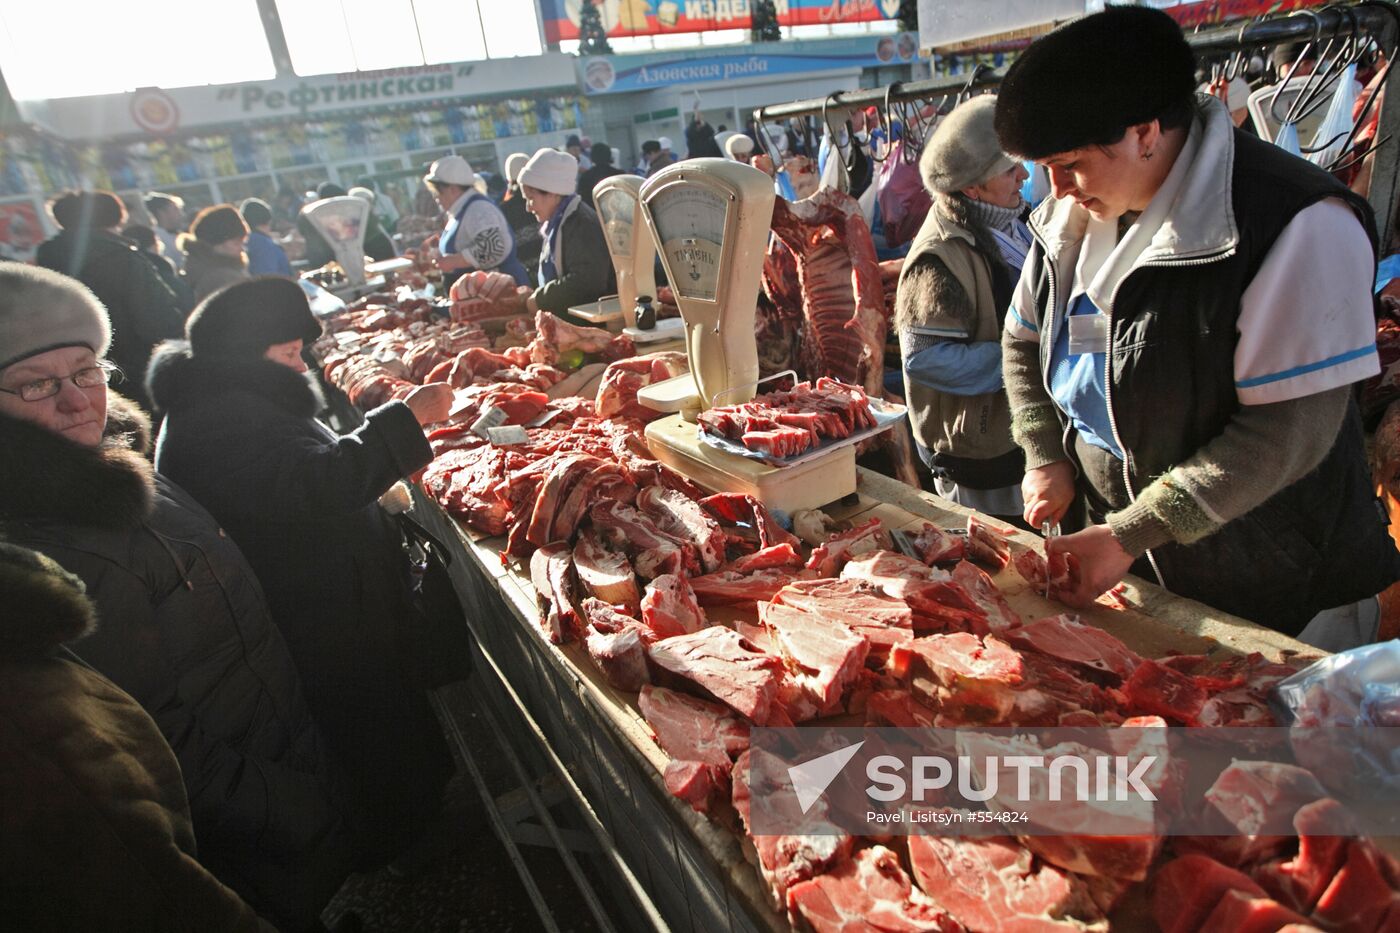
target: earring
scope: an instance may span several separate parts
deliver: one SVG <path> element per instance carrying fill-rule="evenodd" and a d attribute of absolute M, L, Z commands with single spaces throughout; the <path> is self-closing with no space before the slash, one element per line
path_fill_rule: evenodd
<path fill-rule="evenodd" d="M 1153 157 L 1154 153 L 1150 151 L 1141 154 L 1141 159 L 1145 161 L 1149 160 Z"/>

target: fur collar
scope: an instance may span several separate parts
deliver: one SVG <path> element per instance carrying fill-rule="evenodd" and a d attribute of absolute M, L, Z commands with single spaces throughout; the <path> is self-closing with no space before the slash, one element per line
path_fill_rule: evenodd
<path fill-rule="evenodd" d="M 256 395 L 299 418 L 313 418 L 325 406 L 319 390 L 306 376 L 278 363 L 264 359 L 229 359 L 193 357 L 187 341 L 167 341 L 156 348 L 149 367 L 148 390 L 157 409 L 166 412 L 178 412 L 199 402 L 238 392 Z"/>
<path fill-rule="evenodd" d="M 47 557 L 25 548 L 0 542 L 0 597 L 6 608 L 4 622 L 0 627 L 0 662 L 31 659 L 48 655 L 64 643 L 83 637 L 95 628 L 95 614 L 91 603 L 85 598 L 83 583 Z"/>
<path fill-rule="evenodd" d="M 0 523 L 62 523 L 113 529 L 135 527 L 151 513 L 154 501 L 154 470 L 144 456 L 150 438 L 150 422 L 135 404 L 111 392 L 105 441 L 97 448 L 83 447 L 34 424 L 0 415 Z"/>

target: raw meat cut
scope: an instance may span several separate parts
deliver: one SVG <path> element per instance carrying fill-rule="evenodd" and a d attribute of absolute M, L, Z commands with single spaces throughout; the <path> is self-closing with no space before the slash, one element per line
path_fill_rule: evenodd
<path fill-rule="evenodd" d="M 641 602 L 642 621 L 657 639 L 697 632 L 709 625 L 686 578 L 670 574 L 663 574 L 653 579 L 647 586 Z"/>
<path fill-rule="evenodd" d="M 1031 621 L 1000 633 L 1014 647 L 1038 652 L 1082 668 L 1110 675 L 1116 682 L 1129 679 L 1143 659 L 1129 649 L 1118 639 L 1098 627 L 1084 624 L 1077 615 L 1064 614 Z"/>
<path fill-rule="evenodd" d="M 472 449 L 451 450 L 439 454 L 425 471 L 422 482 L 425 490 L 450 514 L 463 518 L 474 528 L 489 535 L 499 535 L 507 532 L 508 504 L 490 494 L 504 468 L 507 453 L 500 448 L 482 445 Z"/>
<path fill-rule="evenodd" d="M 751 767 L 751 759 L 754 752 L 750 749 L 745 751 L 735 763 L 732 775 L 732 802 L 755 849 L 759 862 L 760 871 L 774 897 L 774 907 L 780 911 L 784 909 L 787 890 L 794 885 L 828 871 L 832 866 L 848 859 L 854 842 L 849 834 L 835 831 L 811 835 L 754 835 L 751 828 L 751 810 L 753 791 L 749 782 L 757 776 Z M 780 787 L 764 785 L 757 789 L 771 801 L 782 791 Z M 819 800 L 814 806 L 822 808 L 817 817 L 825 813 L 825 803 Z"/>
<path fill-rule="evenodd" d="M 1015 612 L 987 573 L 968 560 L 962 560 L 955 565 L 952 574 L 953 580 L 984 614 L 991 632 L 1000 634 L 1021 624 L 1021 619 Z"/>
<path fill-rule="evenodd" d="M 905 728 L 931 729 L 937 726 L 937 716 L 934 710 L 917 702 L 907 690 L 877 690 L 868 697 L 866 706 L 867 724 Z"/>
<path fill-rule="evenodd" d="M 647 580 L 666 573 L 693 573 L 698 571 L 699 565 L 693 548 L 684 540 L 665 532 L 649 517 L 636 509 L 616 501 L 605 501 L 594 504 L 589 514 L 602 540 L 610 546 L 624 550 L 631 556 L 638 575 Z"/>
<path fill-rule="evenodd" d="M 839 711 L 843 695 L 862 669 L 869 650 L 869 642 L 838 622 L 780 604 L 770 603 L 763 608 L 761 619 L 774 635 L 774 639 L 794 678 L 813 698 L 821 714 Z"/>
<path fill-rule="evenodd" d="M 640 622 L 595 598 L 584 599 L 582 610 L 588 625 L 585 641 L 586 650 L 612 686 L 620 690 L 635 692 L 650 681 L 645 644 L 652 635 Z"/>
<path fill-rule="evenodd" d="M 895 853 L 882 846 L 873 846 L 856 853 L 852 860 L 841 863 L 826 873 L 795 885 L 788 890 L 789 909 L 800 915 L 815 933 L 864 933 L 868 931 L 887 933 L 958 933 L 964 928 L 937 903 L 912 886 Z"/>
<path fill-rule="evenodd" d="M 1082 931 L 1085 924 L 1101 920 L 1098 909 L 1077 877 L 1054 867 L 1036 862 L 1030 851 L 1011 837 L 950 837 L 930 835 L 911 835 L 908 840 L 909 856 L 914 878 L 920 888 L 969 930 L 992 932 L 1043 933 Z"/>
<path fill-rule="evenodd" d="M 1270 761 L 1236 761 L 1222 771 L 1204 795 L 1207 809 L 1205 815 L 1216 835 L 1179 838 L 1175 840 L 1177 851 L 1199 851 L 1233 867 L 1240 867 L 1276 853 L 1294 841 L 1293 823 L 1297 812 L 1305 805 L 1327 797 L 1327 793 L 1310 771 L 1290 764 Z"/>
<path fill-rule="evenodd" d="M 867 521 L 846 531 L 834 534 L 819 546 L 813 549 L 806 565 L 808 569 L 815 570 L 820 577 L 832 577 L 837 575 L 849 560 L 876 550 L 889 550 L 892 546 L 890 535 L 878 517 L 873 517 Z"/>
<path fill-rule="evenodd" d="M 660 382 L 689 372 L 686 353 L 671 351 L 663 351 L 610 363 L 605 371 L 598 388 L 595 402 L 598 416 L 602 418 L 629 418 L 644 422 L 648 422 L 664 416 L 665 412 L 649 408 L 639 403 L 637 396 L 639 390 L 656 382 Z"/>
<path fill-rule="evenodd" d="M 464 274 L 455 281 L 448 292 L 451 303 L 451 316 L 454 321 L 471 321 L 504 317 L 517 317 L 526 313 L 525 293 L 518 292 L 513 277 L 499 272 L 480 270 L 473 270 Z"/>
<path fill-rule="evenodd" d="M 1124 701 L 1127 706 L 1142 712 L 1161 716 L 1175 723 L 1183 725 L 1196 725 L 1201 711 L 1208 697 L 1199 680 L 1152 660 L 1142 660 L 1123 687 Z"/>
<path fill-rule="evenodd" d="M 910 542 L 922 562 L 929 566 L 962 560 L 966 553 L 966 535 L 944 531 L 931 523 L 925 522 L 918 533 L 910 538 Z"/>
<path fill-rule="evenodd" d="M 1010 546 L 1006 535 L 982 521 L 975 514 L 968 517 L 966 546 L 968 558 L 989 567 L 995 572 L 999 572 L 1007 566 L 1011 557 Z"/>
<path fill-rule="evenodd" d="M 555 519 L 561 514 L 561 508 L 566 496 L 584 477 L 605 464 L 603 460 L 584 453 L 572 453 L 563 456 L 544 478 L 540 485 L 527 528 L 526 540 L 538 546 L 557 540 L 565 540 L 573 534 L 575 527 L 555 528 Z M 620 475 L 614 466 L 613 473 Z"/>
<path fill-rule="evenodd" d="M 628 613 L 635 615 L 640 611 L 640 595 L 630 562 L 624 553 L 607 549 L 591 529 L 585 529 L 579 536 L 573 552 L 574 567 L 585 593 L 607 604 L 623 606 Z"/>
<path fill-rule="evenodd" d="M 992 636 L 984 638 L 965 633 L 921 637 L 893 649 L 890 661 L 891 673 L 908 683 L 915 698 L 969 723 L 992 723 L 1002 721 L 1014 707 L 1014 689 L 1024 679 L 1021 657 L 1004 642 Z"/>
<path fill-rule="evenodd" d="M 555 542 L 537 550 L 531 558 L 530 569 L 532 583 L 541 600 L 548 605 L 541 621 L 551 643 L 559 644 L 572 639 L 577 629 L 577 612 L 575 606 L 575 593 L 572 578 L 571 551 L 567 543 Z"/>
<path fill-rule="evenodd" d="M 652 645 L 649 650 L 653 664 L 694 685 L 746 716 L 759 726 L 765 724 L 778 688 L 779 674 L 783 666 L 781 659 L 762 653 L 731 629 L 720 626 L 713 626 L 699 632 L 667 638 Z"/>
<path fill-rule="evenodd" d="M 725 535 L 718 523 L 707 514 L 696 501 L 674 490 L 653 486 L 639 490 L 636 499 L 637 507 L 656 522 L 663 531 L 692 545 L 698 555 L 702 570 L 707 573 L 717 570 L 724 563 L 725 549 Z"/>
<path fill-rule="evenodd" d="M 990 633 L 990 625 L 986 613 L 953 579 L 951 574 L 941 569 L 926 566 L 920 561 L 889 551 L 877 551 L 848 562 L 841 572 L 842 579 L 864 580 L 888 595 L 903 600 L 914 613 L 913 623 L 916 632 L 936 633 L 966 631 L 976 634 Z"/>
<path fill-rule="evenodd" d="M 596 355 L 607 362 L 635 356 L 635 347 L 631 338 L 621 334 L 614 336 L 605 329 L 575 326 L 547 311 L 538 311 L 535 319 L 536 337 L 529 349 L 531 361 L 552 366 L 564 352 L 577 350 L 586 355 Z"/>
<path fill-rule="evenodd" d="M 884 668 L 893 647 L 913 640 L 912 612 L 903 601 L 885 596 L 874 587 L 861 580 L 818 580 L 791 582 L 772 597 L 773 603 L 792 607 L 842 625 L 866 639 L 869 644 L 868 664 L 878 669 Z"/>
<path fill-rule="evenodd" d="M 1071 592 L 1078 584 L 1077 559 L 1071 554 L 1057 552 L 1046 557 L 1036 551 L 1028 549 L 1015 555 L 1012 562 L 1018 574 L 1031 585 L 1033 591 L 1052 599 L 1060 600 L 1065 592 Z"/>
<path fill-rule="evenodd" d="M 1248 876 L 1202 855 L 1184 855 L 1170 862 L 1155 874 L 1152 903 L 1153 915 L 1163 933 L 1195 933 L 1227 892 L 1238 891 L 1254 897 L 1266 897 L 1264 890 Z"/>
<path fill-rule="evenodd" d="M 763 569 L 782 568 L 795 569 L 803 565 L 802 555 L 790 544 L 784 543 L 763 548 L 753 553 L 744 555 L 726 563 L 719 569 L 733 573 L 744 574 Z"/>
<path fill-rule="evenodd" d="M 701 413 L 696 420 L 707 434 L 740 442 L 749 449 L 777 458 L 791 457 L 816 447 L 826 441 L 837 440 L 876 426 L 866 393 L 860 388 L 824 376 L 811 383 L 799 383 L 790 390 L 767 393 L 741 404 L 711 408 Z"/>
<path fill-rule="evenodd" d="M 794 512 L 791 517 L 794 532 L 802 542 L 813 547 L 821 545 L 839 530 L 838 524 L 820 509 L 805 509 Z"/>
<path fill-rule="evenodd" d="M 725 707 L 660 687 L 646 685 L 641 688 L 638 703 L 643 716 L 655 734 L 658 745 L 672 758 L 663 773 L 668 791 L 705 813 L 715 801 L 728 795 L 730 774 L 734 757 L 744 752 L 749 745 L 749 725 Z"/>
<path fill-rule="evenodd" d="M 783 528 L 759 500 L 750 495 L 738 493 L 719 493 L 700 499 L 700 506 L 721 522 L 747 525 L 758 534 L 760 548 L 790 543 L 794 548 L 801 546 L 797 537 Z"/>
<path fill-rule="evenodd" d="M 1311 915 L 1323 928 L 1341 933 L 1357 933 L 1383 929 L 1382 924 L 1387 918 L 1400 919 L 1400 894 L 1395 893 L 1400 886 L 1400 867 L 1366 839 L 1349 840 L 1345 862 L 1319 898 Z"/>
<path fill-rule="evenodd" d="M 1290 924 L 1307 922 L 1305 918 L 1267 898 L 1253 897 L 1248 893 L 1240 890 L 1228 890 L 1197 929 L 1195 933 L 1275 933 Z"/>
<path fill-rule="evenodd" d="M 783 568 L 767 568 L 745 574 L 727 570 L 722 570 L 712 574 L 691 578 L 690 582 L 702 606 L 710 606 L 750 602 L 766 602 L 792 581 L 812 578 L 814 574 L 807 570 L 794 571 Z"/>

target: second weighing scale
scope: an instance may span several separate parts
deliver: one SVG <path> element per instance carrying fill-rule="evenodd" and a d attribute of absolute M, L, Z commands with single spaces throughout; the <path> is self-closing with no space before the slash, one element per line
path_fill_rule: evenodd
<path fill-rule="evenodd" d="M 708 408 L 753 400 L 759 380 L 755 327 L 756 304 L 775 196 L 771 177 L 756 168 L 726 159 L 695 159 L 665 167 L 641 186 L 640 203 L 646 224 L 659 247 L 661 259 L 681 311 L 690 373 L 642 388 L 638 400 L 654 410 L 674 413 L 647 425 L 647 444 L 656 457 L 710 490 L 753 494 L 770 508 L 791 511 L 825 505 L 856 491 L 855 446 L 840 446 L 795 466 L 774 466 L 711 447 L 700 439 L 696 417 Z"/>
<path fill-rule="evenodd" d="M 351 300 L 383 286 L 387 275 L 412 267 L 412 260 L 400 257 L 367 264 L 363 246 L 370 208 L 369 203 L 351 195 L 316 200 L 301 211 L 311 225 L 324 239 L 345 276 L 345 283 L 327 289 L 342 300 Z"/>
<path fill-rule="evenodd" d="M 622 331 L 640 345 L 682 339 L 684 326 L 680 319 L 657 320 L 654 328 L 644 330 L 636 327 L 635 310 L 639 296 L 649 296 L 656 302 L 654 263 L 656 256 L 655 245 L 642 217 L 640 196 L 643 180 L 629 173 L 602 179 L 594 189 L 594 203 L 614 268 L 618 290 L 617 296 L 606 296 L 595 303 L 569 308 L 571 313 L 586 321 L 622 327 Z"/>

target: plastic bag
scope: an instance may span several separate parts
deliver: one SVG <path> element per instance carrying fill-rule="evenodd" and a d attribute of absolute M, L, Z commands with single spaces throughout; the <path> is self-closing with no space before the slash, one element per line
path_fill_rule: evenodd
<path fill-rule="evenodd" d="M 883 220 L 886 245 L 892 248 L 908 242 L 916 235 L 932 205 L 931 197 L 924 187 L 917 160 L 907 163 L 903 157 L 904 143 L 902 139 L 893 144 L 887 157 L 880 167 L 880 190 L 878 196 L 880 211 Z"/>
<path fill-rule="evenodd" d="M 1357 65 L 1353 64 L 1346 67 L 1338 79 L 1325 115 L 1311 143 L 1313 147 L 1322 146 L 1326 148 L 1307 154 L 1306 159 L 1325 169 L 1343 155 L 1347 138 L 1353 126 L 1352 113 L 1360 88 L 1355 78 Z"/>
<path fill-rule="evenodd" d="M 1400 800 L 1400 667 L 1400 639 L 1344 651 L 1321 660 L 1278 683 L 1274 699 L 1285 721 L 1291 720 L 1291 743 L 1298 763 L 1308 768 L 1334 792 L 1349 797 Z"/>

